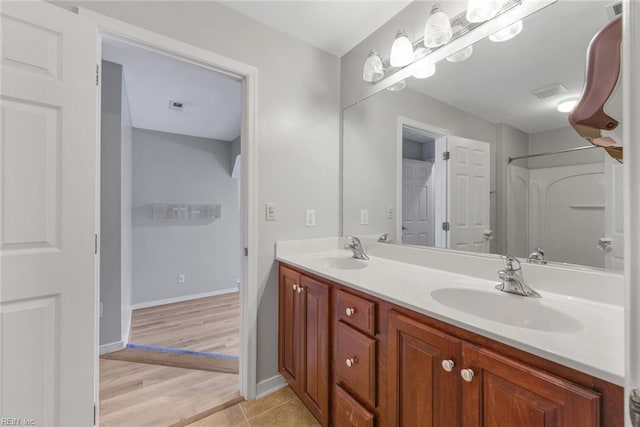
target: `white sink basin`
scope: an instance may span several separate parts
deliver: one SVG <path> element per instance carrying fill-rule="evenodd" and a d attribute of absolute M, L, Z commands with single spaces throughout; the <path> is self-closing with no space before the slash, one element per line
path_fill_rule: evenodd
<path fill-rule="evenodd" d="M 582 323 L 570 315 L 551 307 L 544 305 L 544 296 L 542 299 L 519 296 L 498 291 L 492 292 L 463 288 L 448 288 L 431 291 L 432 298 L 438 302 L 453 309 L 485 319 L 517 327 L 548 332 L 573 333 L 581 331 L 583 327 Z"/>
<path fill-rule="evenodd" d="M 331 269 L 346 270 L 355 270 L 362 269 L 367 267 L 369 261 L 365 260 L 356 259 L 352 257 L 329 257 L 322 259 L 322 264 L 326 263 L 326 267 Z"/>

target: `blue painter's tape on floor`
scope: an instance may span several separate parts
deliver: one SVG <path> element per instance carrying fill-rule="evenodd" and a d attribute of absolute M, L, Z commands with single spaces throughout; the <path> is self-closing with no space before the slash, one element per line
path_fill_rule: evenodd
<path fill-rule="evenodd" d="M 141 350 L 153 351 L 170 353 L 183 354 L 194 355 L 213 358 L 228 359 L 238 360 L 239 356 L 207 352 L 203 352 L 191 350 L 171 348 L 137 344 L 129 343 L 126 348 Z"/>

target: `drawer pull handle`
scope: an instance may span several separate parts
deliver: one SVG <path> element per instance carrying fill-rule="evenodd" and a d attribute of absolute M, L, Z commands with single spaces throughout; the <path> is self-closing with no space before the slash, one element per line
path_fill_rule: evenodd
<path fill-rule="evenodd" d="M 303 286 L 298 286 L 297 289 L 298 294 L 303 293 L 301 292 L 305 289 L 304 288 Z"/>
<path fill-rule="evenodd" d="M 460 372 L 460 374 L 463 380 L 467 382 L 471 382 L 472 381 L 474 377 L 474 373 L 473 370 L 469 369 L 462 369 Z"/>
<path fill-rule="evenodd" d="M 295 292 L 298 288 L 298 285 L 294 283 L 292 286 L 292 288 Z"/>
<path fill-rule="evenodd" d="M 451 372 L 455 366 L 455 365 L 454 361 L 450 360 L 443 360 L 441 363 L 443 369 L 447 372 Z"/>
<path fill-rule="evenodd" d="M 346 316 L 350 317 L 355 314 L 356 311 L 355 308 L 347 307 L 345 311 L 346 315 Z"/>
<path fill-rule="evenodd" d="M 356 363 L 355 357 L 354 359 L 353 357 L 351 358 L 346 359 L 346 366 L 350 368 L 354 366 Z"/>

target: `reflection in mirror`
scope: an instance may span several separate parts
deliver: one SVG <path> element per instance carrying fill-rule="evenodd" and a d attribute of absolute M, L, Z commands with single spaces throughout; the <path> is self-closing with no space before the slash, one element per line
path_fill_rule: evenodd
<path fill-rule="evenodd" d="M 569 125 L 566 112 L 557 111 L 559 103 L 579 97 L 583 84 L 586 52 L 590 39 L 611 19 L 609 1 L 564 2 L 560 1 L 527 18 L 519 35 L 509 41 L 498 43 L 485 39 L 473 45 L 473 55 L 462 62 L 439 62 L 436 75 L 426 79 L 408 78 L 404 90 L 384 90 L 346 109 L 343 116 L 343 234 L 375 239 L 387 233 L 391 242 L 485 253 L 510 254 L 540 263 L 550 261 L 621 270 L 623 265 L 622 218 L 622 165 L 612 160 L 600 148 L 573 150 L 580 147 L 590 147 Z"/>

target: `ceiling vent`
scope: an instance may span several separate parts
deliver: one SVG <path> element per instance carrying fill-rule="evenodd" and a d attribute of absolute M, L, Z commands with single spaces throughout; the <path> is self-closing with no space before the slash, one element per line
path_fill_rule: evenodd
<path fill-rule="evenodd" d="M 605 8 L 610 19 L 612 19 L 622 14 L 622 3 L 621 1 L 617 1 L 606 6 L 606 8 Z"/>
<path fill-rule="evenodd" d="M 567 92 L 567 88 L 561 84 L 557 83 L 533 90 L 532 93 L 537 97 L 541 99 L 549 98 L 550 97 Z"/>
<path fill-rule="evenodd" d="M 174 101 L 173 100 L 169 102 L 169 110 L 175 111 L 179 111 L 179 112 L 183 111 L 184 107 L 184 102 Z"/>

